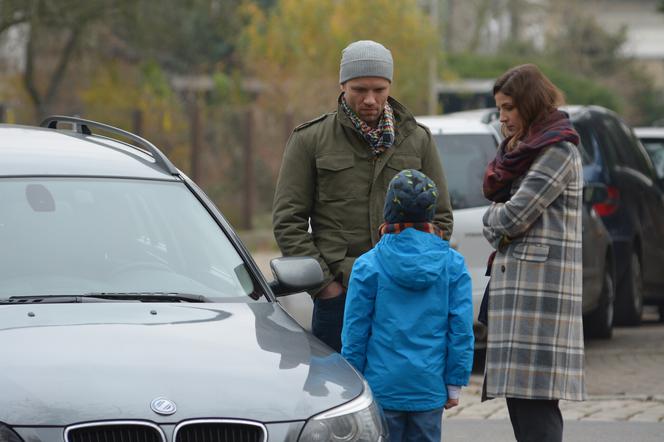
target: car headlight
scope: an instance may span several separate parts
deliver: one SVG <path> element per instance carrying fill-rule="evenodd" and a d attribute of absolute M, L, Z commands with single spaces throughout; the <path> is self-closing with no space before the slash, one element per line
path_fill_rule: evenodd
<path fill-rule="evenodd" d="M 9 427 L 0 423 L 0 442 L 23 442 L 21 438 Z"/>
<path fill-rule="evenodd" d="M 372 395 L 369 385 L 364 380 L 364 391 L 359 397 L 341 406 L 315 416 L 308 420 L 299 438 L 299 442 L 319 442 L 326 441 L 335 442 L 339 441 L 348 442 L 375 442 L 384 440 L 386 429 L 383 423 L 382 414 Z"/>

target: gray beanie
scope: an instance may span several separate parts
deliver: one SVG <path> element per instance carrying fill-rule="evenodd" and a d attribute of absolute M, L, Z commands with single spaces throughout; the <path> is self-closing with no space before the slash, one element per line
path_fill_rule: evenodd
<path fill-rule="evenodd" d="M 349 80 L 360 77 L 383 77 L 391 82 L 393 75 L 393 61 L 391 52 L 381 44 L 370 40 L 361 40 L 349 44 L 342 52 L 340 67 L 340 85 Z"/>

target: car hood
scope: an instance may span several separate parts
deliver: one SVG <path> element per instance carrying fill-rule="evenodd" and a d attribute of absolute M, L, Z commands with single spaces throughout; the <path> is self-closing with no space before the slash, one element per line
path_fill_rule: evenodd
<path fill-rule="evenodd" d="M 302 420 L 355 398 L 362 392 L 362 379 L 341 357 L 307 333 L 275 303 L 182 304 L 105 302 L 80 304 L 0 305 L 0 422 L 12 425 L 65 425 L 78 422 L 109 419 L 147 419 L 160 423 L 174 423 L 185 419 L 205 417 L 243 418 L 264 422 Z M 151 400 L 159 397 L 167 398 L 176 404 L 176 414 L 161 417 L 150 409 Z"/>

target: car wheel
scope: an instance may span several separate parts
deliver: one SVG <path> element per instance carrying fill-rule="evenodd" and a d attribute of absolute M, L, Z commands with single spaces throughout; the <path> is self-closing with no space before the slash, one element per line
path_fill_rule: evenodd
<path fill-rule="evenodd" d="M 603 284 L 598 307 L 584 319 L 587 336 L 594 338 L 607 339 L 611 338 L 613 329 L 614 313 L 615 287 L 613 275 L 611 271 L 611 263 L 606 262 L 603 280 Z"/>
<path fill-rule="evenodd" d="M 634 249 L 632 253 L 629 266 L 620 286 L 618 292 L 618 297 L 616 305 L 616 322 L 622 325 L 626 325 L 635 326 L 640 324 L 643 310 L 643 285 L 640 261 L 637 253 Z"/>
<path fill-rule="evenodd" d="M 664 323 L 664 305 L 659 305 L 659 322 L 660 322 Z"/>

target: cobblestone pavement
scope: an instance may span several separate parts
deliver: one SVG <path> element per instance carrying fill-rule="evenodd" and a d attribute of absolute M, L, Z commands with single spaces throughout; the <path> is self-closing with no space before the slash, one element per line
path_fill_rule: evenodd
<path fill-rule="evenodd" d="M 561 409 L 565 420 L 598 421 L 664 422 L 664 323 L 657 322 L 658 316 L 654 310 L 648 310 L 644 317 L 644 324 L 640 327 L 619 327 L 614 330 L 614 337 L 610 340 L 587 340 L 586 345 L 586 386 L 589 400 L 582 402 L 561 401 Z M 498 399 L 481 403 L 480 398 L 482 376 L 474 373 L 469 387 L 464 389 L 460 406 L 446 412 L 447 419 L 461 418 L 466 419 L 508 419 L 507 409 L 504 400 Z"/>
<path fill-rule="evenodd" d="M 565 420 L 586 421 L 664 422 L 664 323 L 658 322 L 658 313 L 653 309 L 647 308 L 642 327 L 619 327 L 615 329 L 613 338 L 609 340 L 586 340 L 586 384 L 589 400 L 582 402 L 561 401 L 561 409 Z M 497 399 L 481 403 L 480 398 L 482 378 L 481 374 L 473 374 L 470 385 L 463 389 L 460 406 L 445 412 L 445 419 L 488 419 L 492 420 L 509 419 L 504 399 Z M 268 274 L 270 254 L 255 254 L 256 261 L 267 276 Z"/>

